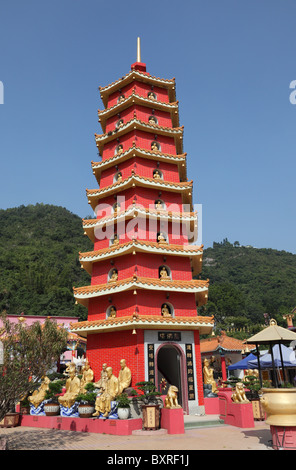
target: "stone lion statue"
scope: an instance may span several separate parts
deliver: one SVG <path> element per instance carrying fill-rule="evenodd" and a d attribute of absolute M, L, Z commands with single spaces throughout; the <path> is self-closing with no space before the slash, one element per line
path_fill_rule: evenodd
<path fill-rule="evenodd" d="M 165 402 L 165 408 L 181 408 L 181 405 L 178 404 L 178 396 L 177 398 L 178 389 L 176 386 L 172 385 L 171 385 L 168 390 L 167 397 L 166 395 Z"/>
<path fill-rule="evenodd" d="M 244 386 L 242 382 L 237 382 L 235 388 L 235 390 L 231 397 L 232 401 L 235 403 L 249 403 L 249 401 L 246 397 L 244 389 Z"/>

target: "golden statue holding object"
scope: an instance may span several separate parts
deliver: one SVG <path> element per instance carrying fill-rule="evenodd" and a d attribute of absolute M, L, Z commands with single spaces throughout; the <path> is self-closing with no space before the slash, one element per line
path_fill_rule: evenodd
<path fill-rule="evenodd" d="M 64 395 L 58 397 L 59 404 L 67 408 L 71 408 L 74 404 L 76 400 L 77 395 L 80 393 L 80 386 L 81 388 L 80 380 L 76 375 L 76 368 L 74 363 L 71 363 L 70 367 L 69 368 L 69 377 L 66 382 L 66 391 Z"/>
<path fill-rule="evenodd" d="M 106 368 L 107 376 L 106 387 L 102 394 L 97 397 L 95 404 L 95 412 L 92 416 L 98 416 L 102 413 L 103 417 L 107 418 L 111 410 L 111 403 L 115 398 L 118 394 L 119 387 L 118 386 L 118 380 L 113 374 L 113 370 L 110 366 Z"/>
<path fill-rule="evenodd" d="M 121 369 L 118 377 L 119 389 L 118 394 L 122 393 L 125 389 L 129 387 L 131 383 L 131 371 L 126 365 L 126 361 L 127 360 L 123 359 L 120 361 Z"/>

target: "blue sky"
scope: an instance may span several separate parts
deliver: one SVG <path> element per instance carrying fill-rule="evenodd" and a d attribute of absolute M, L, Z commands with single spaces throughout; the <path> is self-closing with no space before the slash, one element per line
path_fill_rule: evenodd
<path fill-rule="evenodd" d="M 141 36 L 142 58 L 151 74 L 163 78 L 175 77 L 181 124 L 185 126 L 184 146 L 188 159 L 188 177 L 194 181 L 193 202 L 203 206 L 203 242 L 206 247 L 227 237 L 230 241 L 262 248 L 270 248 L 295 252 L 296 217 L 295 152 L 296 106 L 290 103 L 290 82 L 296 79 L 295 54 L 296 32 L 295 24 L 296 2 L 287 0 L 208 0 L 114 1 L 86 0 L 0 0 L 0 79 L 4 86 L 4 104 L 0 104 L 0 149 L 1 167 L 0 209 L 38 203 L 61 205 L 82 217 L 92 214 L 84 190 L 97 186 L 91 170 L 91 160 L 97 161 L 94 133 L 101 133 L 96 111 L 103 108 L 98 89 L 128 73 L 131 64 L 136 61 L 136 39 Z"/>

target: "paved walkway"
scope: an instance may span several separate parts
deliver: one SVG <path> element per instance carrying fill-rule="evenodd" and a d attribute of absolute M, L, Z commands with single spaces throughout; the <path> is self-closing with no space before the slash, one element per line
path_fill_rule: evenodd
<path fill-rule="evenodd" d="M 227 425 L 212 427 L 204 427 L 186 430 L 183 435 L 172 435 L 164 434 L 160 435 L 122 436 L 115 436 L 104 434 L 99 434 L 26 427 L 0 428 L 0 439 L 6 439 L 8 450 L 99 450 L 110 451 L 110 455 L 114 455 L 114 450 L 123 451 L 156 451 L 216 450 L 273 450 L 271 446 L 271 435 L 269 426 L 265 422 L 257 421 L 254 428 L 243 429 Z"/>

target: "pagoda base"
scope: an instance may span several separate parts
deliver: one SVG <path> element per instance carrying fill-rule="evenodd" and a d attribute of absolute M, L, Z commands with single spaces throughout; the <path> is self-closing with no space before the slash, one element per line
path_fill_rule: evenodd
<path fill-rule="evenodd" d="M 102 434 L 102 433 L 114 435 L 131 435 L 133 430 L 142 429 L 142 418 L 134 419 L 128 419 L 124 420 L 116 419 L 81 418 L 76 418 L 57 416 L 48 417 L 44 416 L 40 416 L 22 415 L 20 424 L 21 426 L 30 427 L 53 429 L 72 431 L 96 433 Z"/>

